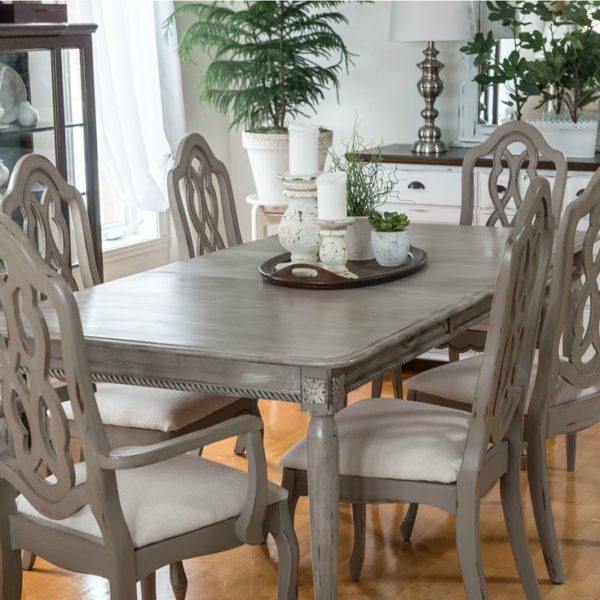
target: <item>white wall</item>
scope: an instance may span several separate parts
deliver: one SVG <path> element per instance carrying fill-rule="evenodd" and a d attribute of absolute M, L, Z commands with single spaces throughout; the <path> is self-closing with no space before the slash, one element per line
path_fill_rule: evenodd
<path fill-rule="evenodd" d="M 348 3 L 339 8 L 349 18 L 349 25 L 339 25 L 339 31 L 351 51 L 357 54 L 348 74 L 342 74 L 338 105 L 334 91 L 328 91 L 312 121 L 334 131 L 334 146 L 339 152 L 342 140 L 349 138 L 356 117 L 361 121 L 361 132 L 364 137 L 377 143 L 412 143 L 422 122 L 420 112 L 423 107 L 423 101 L 415 87 L 421 72 L 415 65 L 422 60 L 425 44 L 388 42 L 388 33 L 391 2 L 381 1 L 370 4 Z M 250 239 L 250 212 L 244 198 L 255 191 L 246 153 L 241 144 L 241 132 L 228 131 L 228 120 L 198 100 L 199 93 L 195 86 L 208 63 L 207 56 L 198 51 L 195 56 L 195 64 L 182 66 L 188 130 L 201 132 L 213 147 L 215 153 L 228 165 L 236 198 L 241 227 L 244 239 Z M 440 113 L 437 123 L 442 129 L 445 142 L 456 139 L 458 128 L 458 87 L 465 77 L 458 51 L 460 44 L 438 43 L 439 59 L 446 65 L 441 74 L 446 89 L 435 104 Z M 182 32 L 192 21 L 188 16 L 178 19 L 178 32 Z"/>

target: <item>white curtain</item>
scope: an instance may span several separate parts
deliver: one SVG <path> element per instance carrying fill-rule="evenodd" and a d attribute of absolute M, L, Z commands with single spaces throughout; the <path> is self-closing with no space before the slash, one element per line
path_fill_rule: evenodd
<path fill-rule="evenodd" d="M 163 36 L 163 22 L 174 10 L 172 1 L 95 1 L 77 2 L 80 20 L 98 24 L 98 30 L 93 36 L 99 159 L 115 193 L 126 202 L 132 201 L 145 210 L 162 211 L 167 209 L 166 178 L 179 140 L 185 133 L 185 116 L 179 57 L 176 52 L 177 37 L 174 27 L 166 41 Z"/>

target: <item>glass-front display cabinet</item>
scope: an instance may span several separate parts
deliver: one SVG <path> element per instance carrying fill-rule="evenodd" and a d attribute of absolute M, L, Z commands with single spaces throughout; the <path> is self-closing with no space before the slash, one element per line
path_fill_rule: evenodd
<path fill-rule="evenodd" d="M 98 266 L 102 269 L 100 213 L 98 185 L 97 142 L 93 81 L 92 36 L 97 27 L 91 24 L 42 24 L 10 25 L 0 24 L 0 161 L 0 194 L 4 192 L 15 164 L 22 155 L 30 153 L 42 154 L 55 164 L 64 177 L 82 193 L 88 211 Z"/>

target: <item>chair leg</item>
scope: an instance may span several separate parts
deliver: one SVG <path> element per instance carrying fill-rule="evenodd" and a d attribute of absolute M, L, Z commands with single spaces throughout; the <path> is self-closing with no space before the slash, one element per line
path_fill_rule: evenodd
<path fill-rule="evenodd" d="M 181 561 L 169 564 L 171 586 L 176 600 L 185 600 L 188 584 L 187 579 L 183 564 Z"/>
<path fill-rule="evenodd" d="M 566 434 L 566 452 L 567 472 L 574 472 L 576 465 L 576 458 L 577 436 L 577 432 L 575 432 Z"/>
<path fill-rule="evenodd" d="M 9 511 L 14 509 L 14 492 L 6 482 L 0 482 L 0 515 L 4 515 L 0 520 L 0 597 L 3 600 L 21 600 L 22 588 L 22 576 L 21 551 L 12 548 L 8 518 Z"/>
<path fill-rule="evenodd" d="M 397 398 L 403 398 L 403 389 L 402 374 L 402 370 L 401 366 L 393 368 L 391 372 L 392 381 L 394 397 Z"/>
<path fill-rule="evenodd" d="M 276 543 L 279 561 L 278 568 L 278 585 L 277 600 L 297 600 L 298 588 L 299 550 L 297 539 L 290 516 L 287 503 L 281 502 L 272 507 L 269 529 Z"/>
<path fill-rule="evenodd" d="M 371 387 L 371 398 L 380 398 L 382 393 L 383 383 L 383 375 L 372 380 Z"/>
<path fill-rule="evenodd" d="M 411 538 L 418 511 L 419 504 L 415 503 L 411 503 L 409 506 L 400 526 L 402 539 L 408 542 Z"/>
<path fill-rule="evenodd" d="M 153 572 L 141 581 L 141 590 L 142 600 L 156 600 L 156 577 L 154 572 Z"/>
<path fill-rule="evenodd" d="M 36 561 L 37 555 L 23 550 L 22 555 L 22 566 L 23 570 L 31 570 L 34 566 Z"/>
<path fill-rule="evenodd" d="M 551 499 L 547 476 L 546 453 L 545 423 L 541 423 L 530 414 L 527 425 L 528 437 L 528 453 L 527 468 L 531 500 L 539 538 L 550 580 L 555 584 L 564 583 L 565 578 L 552 511 Z"/>
<path fill-rule="evenodd" d="M 110 594 L 110 598 L 116 600 L 137 600 L 136 580 L 133 571 L 129 571 L 119 565 L 115 565 L 113 568 L 113 572 L 109 578 Z M 142 591 L 144 588 L 144 584 L 142 581 Z"/>
<path fill-rule="evenodd" d="M 526 530 L 522 512 L 520 489 L 521 435 L 517 428 L 515 435 L 511 432 L 508 463 L 508 471 L 501 477 L 500 484 L 501 498 L 505 521 L 514 559 L 527 600 L 536 600 L 542 598 L 536 577 L 530 552 Z"/>
<path fill-rule="evenodd" d="M 288 491 L 288 507 L 291 521 L 294 522 L 295 513 L 299 497 L 297 495 L 295 489 L 295 475 L 293 470 L 288 469 L 284 469 L 283 472 L 281 487 L 282 487 Z"/>
<path fill-rule="evenodd" d="M 479 520 L 480 504 L 479 498 L 473 497 L 469 501 L 459 502 L 456 518 L 456 541 L 467 600 L 484 600 L 488 598 L 481 553 L 480 528 Z"/>
<path fill-rule="evenodd" d="M 455 362 L 459 360 L 460 360 L 460 352 L 449 346 L 448 350 L 449 358 L 449 362 Z"/>
<path fill-rule="evenodd" d="M 354 535 L 352 553 L 348 563 L 349 573 L 352 581 L 359 581 L 364 561 L 365 550 L 366 524 L 366 504 L 362 503 L 353 503 L 352 507 Z"/>

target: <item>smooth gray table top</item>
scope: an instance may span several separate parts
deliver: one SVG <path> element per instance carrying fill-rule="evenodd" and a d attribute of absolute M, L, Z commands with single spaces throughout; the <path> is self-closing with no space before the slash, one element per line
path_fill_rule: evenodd
<path fill-rule="evenodd" d="M 411 226 L 411 243 L 424 249 L 429 254 L 429 263 L 425 269 L 404 279 L 372 287 L 332 291 L 304 290 L 278 287 L 262 281 L 257 267 L 269 257 L 282 251 L 276 237 L 246 244 L 199 258 L 183 261 L 101 285 L 77 293 L 84 333 L 91 348 L 101 345 L 105 351 L 118 350 L 122 345 L 140 350 L 174 352 L 194 356 L 272 364 L 328 367 L 333 368 L 363 360 L 377 348 L 405 340 L 425 328 L 492 295 L 508 229 L 451 225 L 415 224 Z"/>

